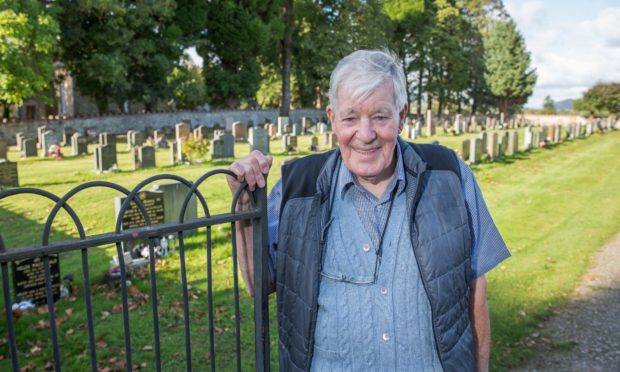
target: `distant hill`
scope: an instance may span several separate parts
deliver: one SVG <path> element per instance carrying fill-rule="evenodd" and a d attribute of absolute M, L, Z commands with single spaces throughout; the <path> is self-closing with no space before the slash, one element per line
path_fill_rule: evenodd
<path fill-rule="evenodd" d="M 555 102 L 555 107 L 557 111 L 572 111 L 573 107 L 573 103 L 574 99 L 567 99 Z"/>

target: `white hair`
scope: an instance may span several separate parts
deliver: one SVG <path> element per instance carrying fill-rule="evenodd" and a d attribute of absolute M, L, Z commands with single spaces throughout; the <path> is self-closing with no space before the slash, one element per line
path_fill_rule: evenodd
<path fill-rule="evenodd" d="M 341 59 L 332 73 L 330 78 L 329 93 L 330 104 L 335 112 L 336 110 L 336 99 L 339 89 L 342 89 L 348 93 L 354 101 L 359 101 L 369 96 L 374 90 L 387 81 L 391 82 L 393 87 L 394 102 L 396 109 L 400 111 L 407 102 L 406 83 L 402 66 L 394 54 L 386 50 L 358 50 Z"/>

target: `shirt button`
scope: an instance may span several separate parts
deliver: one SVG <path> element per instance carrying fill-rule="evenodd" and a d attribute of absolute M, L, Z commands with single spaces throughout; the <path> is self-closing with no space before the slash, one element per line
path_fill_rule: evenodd
<path fill-rule="evenodd" d="M 388 293 L 388 289 L 384 287 L 381 287 L 380 289 L 380 293 L 384 295 L 386 295 Z"/>
<path fill-rule="evenodd" d="M 363 243 L 362 248 L 364 252 L 368 252 L 370 249 L 370 248 L 369 244 L 364 244 Z"/>
<path fill-rule="evenodd" d="M 388 341 L 389 341 L 391 337 L 389 333 L 390 332 L 384 332 L 382 336 L 383 341 L 387 342 Z"/>

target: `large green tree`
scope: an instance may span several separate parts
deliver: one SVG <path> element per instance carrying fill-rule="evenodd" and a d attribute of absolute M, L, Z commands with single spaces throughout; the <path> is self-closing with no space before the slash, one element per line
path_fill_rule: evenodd
<path fill-rule="evenodd" d="M 598 83 L 585 92 L 582 98 L 573 102 L 573 106 L 576 111 L 585 111 L 605 115 L 620 113 L 620 83 Z"/>
<path fill-rule="evenodd" d="M 5 117 L 8 113 L 7 105 L 12 104 L 21 105 L 26 98 L 36 96 L 50 87 L 54 76 L 54 54 L 58 29 L 57 23 L 49 11 L 40 1 L 34 0 L 0 0 L 0 102 L 5 105 Z"/>
<path fill-rule="evenodd" d="M 526 48 L 525 42 L 512 19 L 494 21 L 484 39 L 486 72 L 485 77 L 490 90 L 498 100 L 499 111 L 506 114 L 511 105 L 524 103 L 532 93 L 537 77 L 535 69 L 531 68 L 530 54 Z"/>
<path fill-rule="evenodd" d="M 170 97 L 172 93 L 167 83 L 167 78 L 179 61 L 182 49 L 177 40 L 181 37 L 181 29 L 174 24 L 175 4 L 173 0 L 134 1 L 112 0 L 103 1 L 59 0 L 57 4 L 61 34 L 62 59 L 75 77 L 77 86 L 81 93 L 94 99 L 100 112 L 107 112 L 108 103 L 112 100 L 121 108 L 127 101 L 143 103 L 147 111 L 152 109 L 155 104 Z"/>

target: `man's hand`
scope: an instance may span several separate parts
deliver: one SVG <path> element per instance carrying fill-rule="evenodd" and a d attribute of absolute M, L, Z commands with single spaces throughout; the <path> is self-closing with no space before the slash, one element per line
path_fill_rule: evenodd
<path fill-rule="evenodd" d="M 266 156 L 260 152 L 255 150 L 245 157 L 234 162 L 229 168 L 237 177 L 227 176 L 227 180 L 231 191 L 234 196 L 241 186 L 241 182 L 247 182 L 249 191 L 254 191 L 257 187 L 261 188 L 266 186 L 266 181 L 264 175 L 268 174 L 273 160 L 272 156 Z M 254 275 L 253 258 L 253 234 L 251 221 L 246 220 L 236 222 L 236 230 L 237 254 L 239 268 L 246 286 L 246 290 L 252 297 L 254 292 L 253 279 Z M 237 212 L 250 209 L 250 199 L 248 193 L 244 193 L 240 196 L 236 208 Z"/>
<path fill-rule="evenodd" d="M 236 178 L 227 176 L 229 187 L 233 195 L 237 192 L 240 186 L 241 182 L 247 182 L 249 191 L 254 191 L 257 187 L 261 188 L 266 186 L 266 181 L 264 175 L 268 174 L 274 159 L 269 155 L 266 156 L 255 149 L 247 156 L 238 160 L 231 164 L 229 170 L 236 174 Z M 237 206 L 237 210 L 244 210 L 249 208 L 250 200 L 246 192 L 240 198 Z"/>

